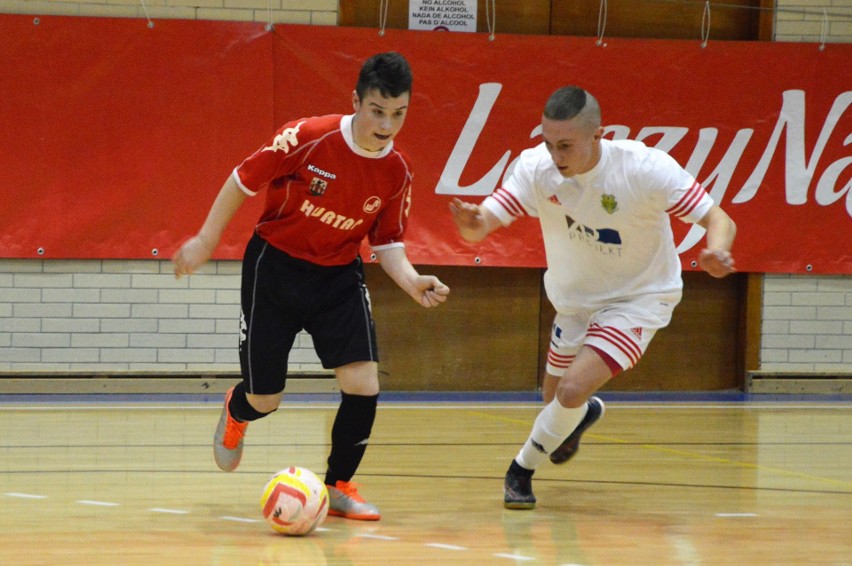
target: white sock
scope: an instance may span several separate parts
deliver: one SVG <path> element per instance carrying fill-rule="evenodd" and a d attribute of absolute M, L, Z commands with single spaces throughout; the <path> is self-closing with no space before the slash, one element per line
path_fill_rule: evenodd
<path fill-rule="evenodd" d="M 587 402 L 577 408 L 565 408 L 555 399 L 540 412 L 535 421 L 530 436 L 520 450 L 515 459 L 519 465 L 526 469 L 533 470 L 572 433 L 586 415 L 588 408 Z"/>

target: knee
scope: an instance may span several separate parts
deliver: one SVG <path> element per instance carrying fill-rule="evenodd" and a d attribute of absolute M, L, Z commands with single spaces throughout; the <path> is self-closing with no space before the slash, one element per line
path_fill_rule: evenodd
<path fill-rule="evenodd" d="M 376 362 L 357 362 L 340 367 L 335 370 L 337 380 L 341 390 L 345 393 L 354 395 L 365 396 L 371 396 L 378 395 L 380 387 L 379 386 L 377 366 Z"/>
<path fill-rule="evenodd" d="M 250 405 L 257 411 L 261 413 L 270 413 L 276 411 L 282 399 L 282 394 L 263 395 L 246 394 Z"/>
<path fill-rule="evenodd" d="M 566 408 L 574 408 L 581 407 L 587 400 L 589 396 L 583 388 L 579 387 L 576 382 L 562 379 L 556 389 L 555 396 L 559 403 Z"/>
<path fill-rule="evenodd" d="M 345 393 L 352 395 L 370 397 L 378 395 L 380 391 L 379 383 L 377 378 L 366 378 L 368 379 L 350 381 L 345 385 L 341 385 L 341 390 Z"/>

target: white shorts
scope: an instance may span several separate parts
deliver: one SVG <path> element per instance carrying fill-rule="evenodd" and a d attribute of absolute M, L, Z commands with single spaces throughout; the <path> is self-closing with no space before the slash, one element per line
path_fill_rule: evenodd
<path fill-rule="evenodd" d="M 593 346 L 609 355 L 625 370 L 634 366 L 645 352 L 656 332 L 669 324 L 674 309 L 680 300 L 679 294 L 668 293 L 664 295 L 647 295 L 630 300 L 611 304 L 598 310 L 569 313 L 557 313 L 553 325 L 546 367 L 547 374 L 561 376 L 571 363 L 583 345 Z"/>

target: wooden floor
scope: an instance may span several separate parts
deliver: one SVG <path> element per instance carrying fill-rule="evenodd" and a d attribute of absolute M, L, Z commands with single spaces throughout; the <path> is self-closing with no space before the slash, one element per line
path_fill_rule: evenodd
<path fill-rule="evenodd" d="M 502 508 L 502 476 L 526 436 L 539 407 L 531 403 L 381 403 L 371 444 L 356 480 L 364 496 L 381 507 L 383 520 L 372 523 L 330 518 L 311 537 L 291 538 L 275 534 L 258 515 L 261 489 L 271 472 L 294 464 L 322 473 L 335 404 L 287 401 L 280 411 L 249 427 L 243 464 L 235 474 L 217 471 L 209 444 L 220 410 L 219 403 L 0 403 L 0 565 L 293 565 L 454 564 L 643 565 L 852 565 L 852 402 L 750 403 L 608 402 L 606 417 L 587 433 L 578 456 L 565 466 L 542 465 L 533 481 L 539 504 L 535 511 L 507 511 Z"/>

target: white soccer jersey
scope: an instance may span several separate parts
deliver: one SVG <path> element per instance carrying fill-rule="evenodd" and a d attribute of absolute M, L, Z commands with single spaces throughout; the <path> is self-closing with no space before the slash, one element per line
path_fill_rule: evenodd
<path fill-rule="evenodd" d="M 665 152 L 631 140 L 602 140 L 600 162 L 590 171 L 567 179 L 560 174 L 544 144 L 523 151 L 510 178 L 482 203 L 506 226 L 524 215 L 540 217 L 548 268 L 544 277 L 547 295 L 557 311 L 565 313 L 597 309 L 605 305 L 647 294 L 671 294 L 677 303 L 682 289 L 681 269 L 673 238 L 669 214 L 693 223 L 704 217 L 714 203 L 697 181 Z"/>

